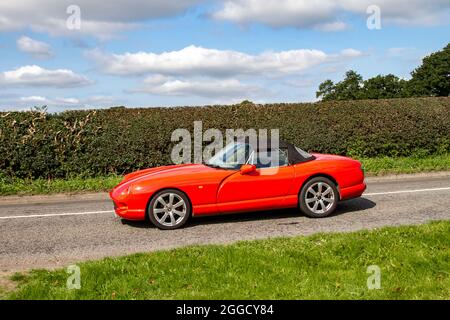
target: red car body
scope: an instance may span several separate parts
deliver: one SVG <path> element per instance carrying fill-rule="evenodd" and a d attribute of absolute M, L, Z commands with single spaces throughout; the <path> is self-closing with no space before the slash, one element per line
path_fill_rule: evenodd
<path fill-rule="evenodd" d="M 264 174 L 264 170 L 273 170 L 273 168 L 262 168 L 248 174 L 244 174 L 239 170 L 214 168 L 201 164 L 187 164 L 158 167 L 142 170 L 126 175 L 121 183 L 111 191 L 110 195 L 114 202 L 116 215 L 128 220 L 142 220 L 146 219 L 148 205 L 153 195 L 164 189 L 176 189 L 186 194 L 189 199 L 192 209 L 192 216 L 196 216 L 297 207 L 299 206 L 299 193 L 305 183 L 310 179 L 317 176 L 323 176 L 336 183 L 340 201 L 361 196 L 365 189 L 364 174 L 360 162 L 343 156 L 319 154 L 313 154 L 315 160 L 277 168 L 277 172 L 273 174 Z"/>

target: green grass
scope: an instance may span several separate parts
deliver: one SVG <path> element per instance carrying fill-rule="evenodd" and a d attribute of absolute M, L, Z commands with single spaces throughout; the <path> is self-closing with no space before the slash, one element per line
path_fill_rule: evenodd
<path fill-rule="evenodd" d="M 18 281 L 18 288 L 7 297 L 13 299 L 450 299 L 450 221 L 423 225 L 334 234 L 319 234 L 307 237 L 285 238 L 241 242 L 229 245 L 196 246 L 145 254 L 139 254 L 118 258 L 111 258 L 79 264 L 81 272 L 81 290 L 70 290 L 65 287 L 68 275 L 64 269 L 52 271 L 38 270 L 14 278 Z M 372 264 L 381 268 L 381 289 L 372 290 L 367 289 L 367 268 Z"/>
<path fill-rule="evenodd" d="M 438 155 L 430 157 L 414 158 L 416 157 L 406 157 L 392 158 L 388 157 L 368 158 L 358 159 L 362 162 L 366 172 L 369 175 L 401 174 L 438 171 L 446 171 L 450 170 L 450 154 L 445 155 Z"/>
<path fill-rule="evenodd" d="M 0 195 L 27 195 L 40 194 L 63 193 L 97 192 L 110 190 L 121 181 L 122 177 L 120 176 L 111 175 L 111 176 L 91 178 L 77 177 L 69 179 L 58 179 L 50 180 L 38 179 L 34 180 L 30 179 L 10 179 L 0 178 Z"/>
<path fill-rule="evenodd" d="M 123 178 L 113 174 L 111 176 L 91 178 L 76 177 L 69 179 L 56 179 L 52 180 L 38 179 L 34 180 L 30 179 L 12 179 L 0 178 L 0 196 L 5 195 L 27 195 L 40 194 L 63 193 L 92 192 L 109 191 Z M 450 171 L 450 154 L 421 158 L 391 158 L 387 157 L 375 158 L 366 158 L 360 159 L 365 169 L 366 175 L 378 175 L 440 171 Z"/>
<path fill-rule="evenodd" d="M 3 300 L 7 298 L 7 293 L 6 289 L 5 289 L 1 287 L 0 288 L 0 300 Z"/>

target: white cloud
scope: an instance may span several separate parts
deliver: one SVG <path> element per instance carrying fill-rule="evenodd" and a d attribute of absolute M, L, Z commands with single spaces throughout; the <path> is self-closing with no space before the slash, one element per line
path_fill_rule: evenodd
<path fill-rule="evenodd" d="M 21 97 L 20 100 L 21 102 L 30 103 L 44 103 L 44 104 L 48 101 L 46 97 L 40 96 L 29 96 L 25 97 Z"/>
<path fill-rule="evenodd" d="M 346 49 L 343 49 L 338 56 L 339 59 L 339 57 L 348 58 L 355 58 L 360 57 L 364 55 L 366 55 L 366 53 L 364 53 L 358 50 L 350 48 Z"/>
<path fill-rule="evenodd" d="M 420 25 L 432 25 L 442 23 L 448 23 L 448 15 L 450 11 L 450 0 L 379 0 L 375 2 L 371 0 L 323 0 L 319 1 L 301 0 L 227 0 L 220 9 L 212 14 L 213 18 L 241 24 L 260 23 L 276 28 L 281 27 L 312 28 L 327 31 L 343 30 L 348 26 L 339 19 L 345 18 L 348 13 L 366 17 L 366 11 L 369 6 L 374 4 L 380 7 L 382 20 L 389 23 Z"/>
<path fill-rule="evenodd" d="M 429 0 L 425 1 L 421 0 L 379 0 L 375 1 L 371 0 L 338 0 L 340 9 L 362 15 L 366 16 L 367 15 L 366 11 L 369 6 L 374 5 L 378 6 L 381 11 L 382 25 L 383 22 L 392 23 L 403 25 L 422 25 L 427 26 L 441 24 L 448 24 L 448 17 L 450 13 L 450 1 L 446 0 Z"/>
<path fill-rule="evenodd" d="M 326 32 L 341 31 L 348 29 L 348 25 L 345 23 L 341 21 L 334 21 L 336 22 L 323 23 L 316 26 L 314 28 L 318 30 Z"/>
<path fill-rule="evenodd" d="M 53 99 L 50 99 L 46 97 L 42 96 L 26 96 L 21 98 L 20 97 L 19 102 L 23 103 L 29 106 L 34 105 L 40 105 L 38 106 L 47 105 L 79 105 L 81 101 L 76 98 L 73 98 L 57 97 Z"/>
<path fill-rule="evenodd" d="M 81 75 L 79 75 L 68 69 L 62 69 L 50 70 L 42 68 L 36 65 L 32 65 L 28 66 L 23 66 L 17 69 L 0 73 L 0 86 L 13 86 L 48 87 L 74 87 L 87 85 L 91 83 L 89 79 Z"/>
<path fill-rule="evenodd" d="M 237 51 L 212 49 L 194 46 L 189 46 L 180 50 L 160 53 L 144 52 L 117 54 L 105 53 L 97 49 L 86 52 L 87 56 L 94 61 L 101 72 L 108 74 L 120 76 L 147 76 L 140 87 L 128 90 L 129 93 L 146 93 L 163 96 L 195 96 L 211 98 L 220 98 L 241 99 L 259 95 L 267 95 L 271 90 L 263 89 L 262 82 L 277 80 L 302 74 L 312 67 L 324 64 L 328 65 L 362 56 L 364 53 L 354 49 L 346 49 L 336 53 L 326 53 L 320 50 L 304 49 L 281 51 L 268 51 L 257 54 L 249 54 Z"/>
<path fill-rule="evenodd" d="M 47 43 L 35 40 L 25 36 L 21 36 L 17 41 L 17 46 L 19 50 L 26 53 L 31 55 L 36 58 L 49 58 L 53 56 L 53 53 L 50 46 Z"/>
<path fill-rule="evenodd" d="M 244 84 L 235 79 L 215 80 L 210 79 L 192 80 L 164 79 L 156 79 L 151 77 L 144 80 L 144 85 L 140 88 L 131 90 L 131 92 L 149 93 L 152 94 L 168 96 L 189 96 L 193 95 L 202 97 L 219 98 L 245 98 L 253 95 L 261 91 L 262 89 L 256 86 Z"/>
<path fill-rule="evenodd" d="M 81 101 L 76 98 L 56 98 L 54 104 L 59 104 L 76 105 L 80 103 L 80 102 Z"/>
<path fill-rule="evenodd" d="M 93 60 L 104 73 L 115 75 L 134 75 L 151 74 L 192 76 L 227 77 L 239 75 L 266 75 L 299 73 L 307 69 L 320 64 L 329 62 L 337 58 L 353 58 L 363 54 L 359 51 L 352 49 L 347 49 L 337 54 L 327 54 L 323 51 L 311 49 L 301 49 L 275 52 L 269 51 L 254 55 L 236 51 L 211 49 L 194 46 L 189 46 L 178 51 L 158 53 L 144 52 L 117 54 L 106 54 L 96 49 L 88 52 L 87 56 Z"/>
<path fill-rule="evenodd" d="M 237 23 L 243 24 L 255 22 L 266 24 L 273 27 L 280 27 L 291 26 L 300 28 L 305 27 L 321 28 L 325 24 L 331 23 L 330 18 L 335 10 L 335 6 L 331 0 L 315 1 L 312 6 L 311 1 L 300 0 L 231 0 L 225 2 L 223 6 L 220 10 L 212 14 L 213 18 L 220 20 L 225 20 Z"/>
<path fill-rule="evenodd" d="M 94 1 L 88 0 L 40 0 L 38 4 L 33 0 L 0 1 L 0 31 L 10 31 L 22 29 L 28 27 L 33 30 L 47 32 L 54 35 L 71 35 L 75 36 L 88 34 L 100 38 L 106 38 L 114 36 L 118 32 L 135 27 L 137 22 L 172 16 L 179 14 L 203 0 L 179 0 L 175 1 L 159 0 L 112 0 L 100 4 Z M 69 30 L 66 26 L 66 21 L 69 16 L 66 11 L 69 6 L 74 4 L 79 6 L 81 10 L 81 30 Z"/>

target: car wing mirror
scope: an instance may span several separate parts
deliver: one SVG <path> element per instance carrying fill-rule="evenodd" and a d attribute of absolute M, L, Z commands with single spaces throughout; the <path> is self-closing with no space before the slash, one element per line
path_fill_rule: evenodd
<path fill-rule="evenodd" d="M 249 174 L 255 171 L 256 171 L 256 166 L 251 164 L 245 164 L 240 167 L 240 173 L 243 174 Z"/>

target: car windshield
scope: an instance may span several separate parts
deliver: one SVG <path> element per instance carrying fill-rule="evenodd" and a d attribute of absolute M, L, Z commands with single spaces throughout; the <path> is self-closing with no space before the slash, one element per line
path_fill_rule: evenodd
<path fill-rule="evenodd" d="M 251 153 L 252 149 L 250 145 L 245 143 L 231 143 L 226 146 L 222 149 L 209 160 L 204 164 L 214 167 L 222 168 L 227 169 L 239 169 L 241 165 L 246 163 Z"/>
<path fill-rule="evenodd" d="M 242 142 L 233 142 L 224 147 L 209 160 L 204 163 L 204 164 L 214 168 L 231 169 L 239 169 L 244 164 L 248 163 L 255 164 L 258 168 L 273 167 L 289 165 L 288 151 L 277 148 L 277 152 L 270 152 L 263 151 L 262 156 L 260 151 L 255 152 L 250 144 Z M 312 157 L 312 155 L 305 151 L 295 146 L 295 149 L 301 157 L 307 159 Z"/>
<path fill-rule="evenodd" d="M 311 154 L 297 147 L 295 147 L 296 151 L 303 157 L 307 159 L 307 158 L 311 158 L 312 156 Z"/>

